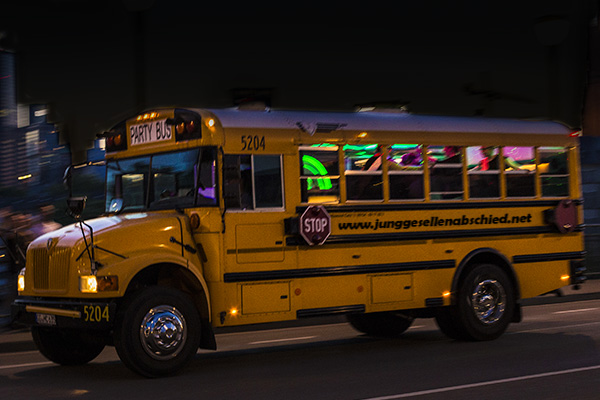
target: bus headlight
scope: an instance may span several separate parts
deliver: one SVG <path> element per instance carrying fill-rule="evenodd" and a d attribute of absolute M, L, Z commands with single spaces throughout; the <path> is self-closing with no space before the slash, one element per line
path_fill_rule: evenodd
<path fill-rule="evenodd" d="M 118 276 L 102 276 L 88 275 L 86 276 L 80 276 L 80 291 L 83 293 L 94 293 L 106 291 L 114 291 L 118 290 Z"/>
<path fill-rule="evenodd" d="M 17 288 L 18 292 L 21 292 L 25 290 L 25 268 L 22 268 L 19 273 L 18 275 L 17 284 Z"/>
<path fill-rule="evenodd" d="M 97 293 L 97 288 L 98 288 L 96 276 L 92 275 L 87 275 L 89 276 L 80 276 L 80 291 L 83 293 Z"/>

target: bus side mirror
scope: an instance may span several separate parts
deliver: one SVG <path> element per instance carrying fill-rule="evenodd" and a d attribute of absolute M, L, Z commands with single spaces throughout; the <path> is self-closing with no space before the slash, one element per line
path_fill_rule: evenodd
<path fill-rule="evenodd" d="M 80 219 L 82 213 L 85 208 L 87 197 L 68 197 L 67 202 L 68 212 L 70 216 L 78 220 Z"/>
<path fill-rule="evenodd" d="M 123 204 L 123 199 L 119 198 L 114 198 L 110 200 L 109 210 L 107 210 L 111 213 L 118 213 L 122 210 Z"/>
<path fill-rule="evenodd" d="M 72 195 L 72 166 L 68 166 L 65 171 L 63 177 L 63 183 L 64 187 L 68 190 L 69 196 L 70 198 Z"/>

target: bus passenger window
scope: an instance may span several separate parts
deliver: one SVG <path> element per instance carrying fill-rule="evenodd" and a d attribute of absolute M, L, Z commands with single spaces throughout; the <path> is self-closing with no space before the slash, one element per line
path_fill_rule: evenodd
<path fill-rule="evenodd" d="M 475 146 L 467 148 L 467 155 L 469 187 L 470 198 L 500 198 L 499 181 L 500 148 L 497 146 Z"/>
<path fill-rule="evenodd" d="M 387 147 L 374 144 L 370 145 L 344 145 L 345 174 L 348 200 L 383 200 L 382 160 L 387 157 Z"/>
<path fill-rule="evenodd" d="M 423 146 L 412 144 L 395 144 L 391 146 L 388 167 L 388 174 L 390 190 L 390 200 L 420 200 L 424 199 L 423 173 Z M 424 157 L 429 160 L 428 156 Z"/>
<path fill-rule="evenodd" d="M 542 194 L 543 197 L 566 197 L 569 193 L 568 151 L 569 150 L 561 147 L 540 147 L 538 151 L 540 160 L 538 166 L 541 178 Z"/>
<path fill-rule="evenodd" d="M 462 173 L 462 157 L 463 149 L 458 146 L 428 146 L 428 154 L 435 159 L 434 163 L 430 165 L 430 200 L 461 200 L 464 195 Z"/>
<path fill-rule="evenodd" d="M 231 209 L 251 210 L 259 208 L 283 208 L 283 183 L 282 178 L 281 155 L 224 155 L 224 197 L 226 208 Z"/>
<path fill-rule="evenodd" d="M 282 179 L 281 156 L 277 155 L 257 155 L 253 157 L 255 205 L 256 208 L 283 208 L 283 184 Z"/>
<path fill-rule="evenodd" d="M 504 167 L 506 182 L 506 193 L 507 197 L 535 197 L 535 175 L 536 169 L 535 152 L 533 147 L 509 147 L 507 146 L 503 148 L 503 154 L 505 158 Z"/>
<path fill-rule="evenodd" d="M 322 145 L 304 146 L 300 147 L 300 166 L 301 174 L 300 178 L 301 190 L 301 201 L 304 203 L 335 203 L 339 202 L 339 167 L 338 146 L 323 144 Z"/>

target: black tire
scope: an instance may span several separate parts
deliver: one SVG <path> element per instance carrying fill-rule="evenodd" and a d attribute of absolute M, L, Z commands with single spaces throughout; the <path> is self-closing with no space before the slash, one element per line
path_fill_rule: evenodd
<path fill-rule="evenodd" d="M 448 308 L 448 315 L 441 317 L 442 324 L 440 328 L 456 338 L 477 341 L 484 341 L 496 339 L 503 334 L 512 320 L 516 303 L 513 285 L 504 271 L 496 265 L 488 264 L 479 264 L 469 271 L 461 282 L 458 292 L 456 306 Z"/>
<path fill-rule="evenodd" d="M 114 342 L 118 354 L 123 363 L 129 368 L 140 375 L 148 377 L 157 377 L 173 374 L 185 366 L 195 355 L 199 346 L 201 334 L 201 323 L 199 315 L 190 297 L 184 293 L 171 288 L 153 286 L 134 293 L 123 304 L 119 310 L 115 329 Z"/>
<path fill-rule="evenodd" d="M 70 330 L 62 330 L 35 326 L 31 328 L 33 340 L 41 354 L 51 361 L 61 365 L 80 365 L 88 363 L 97 357 L 102 351 L 106 344 L 106 338 L 104 334 L 90 332 Z"/>
<path fill-rule="evenodd" d="M 349 314 L 347 316 L 348 322 L 357 330 L 368 335 L 383 337 L 395 337 L 399 336 L 409 328 L 414 320 L 412 317 L 398 312 L 381 312 L 377 313 Z"/>
<path fill-rule="evenodd" d="M 463 340 L 467 338 L 464 332 L 457 324 L 455 315 L 457 315 L 456 306 L 451 306 L 449 307 L 444 307 L 438 310 L 435 315 L 435 319 L 438 326 L 442 333 L 448 337 L 452 339 L 459 340 Z"/>

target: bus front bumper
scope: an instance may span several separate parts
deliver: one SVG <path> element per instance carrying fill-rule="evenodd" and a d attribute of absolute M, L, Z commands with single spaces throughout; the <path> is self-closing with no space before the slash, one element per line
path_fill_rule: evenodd
<path fill-rule="evenodd" d="M 98 302 L 94 302 L 75 300 L 55 300 L 32 298 L 18 298 L 12 303 L 11 310 L 12 320 L 30 326 L 37 326 L 74 329 L 94 329 L 103 330 L 110 329 L 113 325 L 116 313 L 116 304 L 115 300 Z"/>

